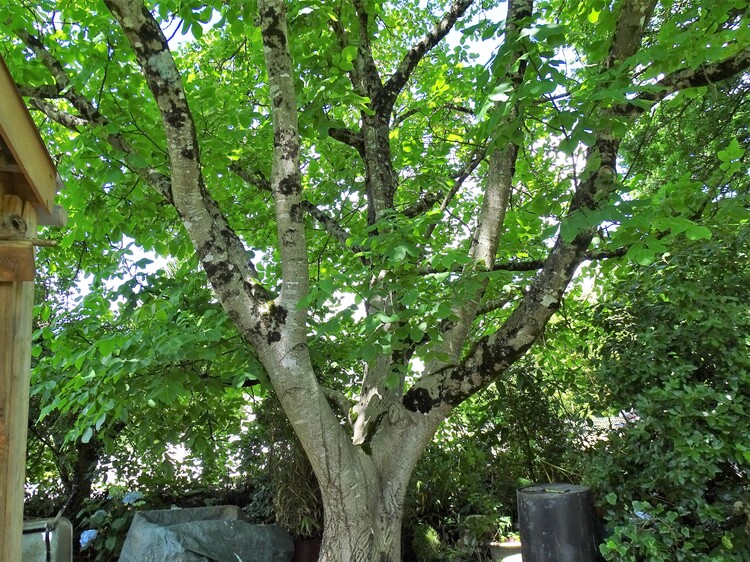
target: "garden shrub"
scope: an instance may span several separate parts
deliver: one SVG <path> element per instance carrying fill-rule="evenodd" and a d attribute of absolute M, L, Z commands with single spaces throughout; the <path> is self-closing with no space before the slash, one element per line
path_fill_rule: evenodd
<path fill-rule="evenodd" d="M 611 534 L 601 547 L 606 559 L 619 561 L 708 560 L 750 560 L 747 537 L 750 460 L 750 435 L 747 416 L 750 409 L 750 263 L 748 253 L 748 227 L 718 239 L 689 242 L 674 248 L 672 255 L 643 269 L 618 284 L 615 299 L 602 304 L 598 321 L 607 334 L 597 375 L 602 407 L 615 411 L 634 408 L 640 417 L 597 444 L 588 472 L 589 481 L 598 489 Z"/>
<path fill-rule="evenodd" d="M 421 524 L 415 527 L 412 545 L 416 557 L 419 562 L 433 562 L 439 560 L 443 550 L 439 534 L 431 525 Z"/>

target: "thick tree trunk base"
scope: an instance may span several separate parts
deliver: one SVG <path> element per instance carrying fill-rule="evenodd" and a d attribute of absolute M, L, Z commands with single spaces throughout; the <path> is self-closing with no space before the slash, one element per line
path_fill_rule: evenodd
<path fill-rule="evenodd" d="M 401 513 L 386 513 L 386 510 L 375 510 L 379 513 L 371 513 L 365 506 L 361 506 L 361 513 L 347 517 L 341 512 L 335 514 L 336 522 L 326 521 L 320 555 L 319 562 L 401 562 Z"/>

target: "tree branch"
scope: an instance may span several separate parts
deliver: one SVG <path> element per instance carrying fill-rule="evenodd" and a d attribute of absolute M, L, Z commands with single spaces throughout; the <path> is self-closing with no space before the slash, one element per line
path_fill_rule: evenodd
<path fill-rule="evenodd" d="M 395 128 L 399 126 L 410 117 L 421 112 L 423 108 L 412 108 L 399 115 L 394 115 L 392 121 L 391 128 Z M 474 111 L 470 108 L 453 104 L 444 104 L 432 112 L 432 116 L 440 109 L 445 109 L 474 116 Z"/>
<path fill-rule="evenodd" d="M 168 203 L 173 204 L 171 192 L 171 179 L 153 167 L 145 166 L 140 166 L 133 164 L 130 157 L 137 153 L 121 134 L 108 134 L 105 140 L 115 149 L 125 155 L 122 164 L 130 170 L 165 199 Z M 82 129 L 89 128 L 109 122 L 101 117 L 100 123 L 93 123 L 83 118 L 64 111 L 42 99 L 30 98 L 29 102 L 31 107 L 43 113 L 51 120 L 71 130 L 78 132 Z M 26 92 L 33 94 L 34 88 L 24 88 Z"/>
<path fill-rule="evenodd" d="M 360 156 L 364 157 L 365 148 L 364 141 L 361 134 L 346 128 L 335 128 L 333 127 L 328 129 L 328 135 L 340 142 L 356 149 Z"/>
<path fill-rule="evenodd" d="M 469 8 L 473 4 L 473 0 L 454 0 L 439 22 L 421 40 L 411 47 L 401 61 L 396 70 L 388 79 L 372 102 L 372 109 L 384 118 L 389 117 L 396 99 L 409 79 L 412 73 L 425 54 L 438 44 L 450 31 L 456 22 Z"/>
<path fill-rule="evenodd" d="M 33 88 L 19 85 L 19 91 L 25 96 L 31 97 L 32 106 L 41 111 L 50 119 L 69 129 L 78 131 L 79 127 L 94 127 L 103 128 L 110 123 L 101 114 L 95 106 L 69 86 L 69 80 L 61 63 L 52 56 L 39 39 L 20 29 L 16 34 L 31 50 L 50 72 L 56 83 Z M 127 160 L 137 153 L 121 134 L 111 133 L 106 136 L 106 141 L 114 148 L 126 156 L 125 165 L 162 196 L 172 205 L 171 179 L 152 167 L 135 165 Z M 78 111 L 81 117 L 65 112 L 53 105 L 43 101 L 43 99 L 64 99 Z"/>
<path fill-rule="evenodd" d="M 360 68 L 357 69 L 358 76 L 361 83 L 359 87 L 361 95 L 369 97 L 373 99 L 377 96 L 382 88 L 382 81 L 373 57 L 370 36 L 370 20 L 367 9 L 362 0 L 354 0 L 353 2 L 358 19 L 359 27 L 359 37 L 358 54 L 356 63 Z"/>
<path fill-rule="evenodd" d="M 180 215 L 208 277 L 229 315 L 246 334 L 256 333 L 254 343 L 263 342 L 267 336 L 268 327 L 261 320 L 261 303 L 271 296 L 257 281 L 257 274 L 248 260 L 244 245 L 228 224 L 215 201 L 206 190 L 201 172 L 200 155 L 193 118 L 187 103 L 181 77 L 168 46 L 167 40 L 155 19 L 143 3 L 130 0 L 105 0 L 105 4 L 118 22 L 131 46 L 151 92 L 159 108 L 166 137 L 170 162 L 172 195 L 175 207 Z"/>
<path fill-rule="evenodd" d="M 79 133 L 83 129 L 90 127 L 90 122 L 80 117 L 67 112 L 63 111 L 54 105 L 46 101 L 37 97 L 30 97 L 29 104 L 35 109 L 41 112 L 50 119 L 68 129 Z M 33 96 L 35 92 L 33 88 L 25 88 L 26 93 L 21 95 Z"/>
<path fill-rule="evenodd" d="M 97 108 L 84 97 L 80 95 L 70 86 L 69 79 L 61 63 L 47 50 L 39 39 L 24 30 L 18 29 L 16 34 L 49 71 L 55 81 L 55 86 L 45 85 L 37 94 L 52 93 L 54 97 L 63 97 L 70 102 L 83 118 L 97 125 L 102 125 L 106 122 L 99 112 Z"/>
<path fill-rule="evenodd" d="M 281 294 L 266 317 L 270 329 L 267 333 L 267 344 L 259 350 L 259 357 L 265 366 L 285 413 L 302 443 L 321 486 L 329 485 L 333 478 L 338 479 L 342 471 L 340 456 L 328 454 L 334 449 L 341 455 L 351 455 L 356 453 L 315 376 L 307 343 L 307 308 L 299 304 L 309 293 L 308 265 L 301 196 L 302 190 L 299 158 L 300 146 L 292 62 L 289 46 L 286 10 L 287 0 L 259 0 L 260 25 L 272 104 L 274 143 L 271 189 L 274 197 L 282 274 Z"/>
<path fill-rule="evenodd" d="M 25 30 L 20 28 L 15 30 L 16 34 L 21 40 L 34 54 L 37 59 L 48 69 L 54 80 L 59 90 L 63 90 L 69 84 L 69 80 L 63 66 L 51 54 L 44 46 L 40 39 L 29 33 Z"/>
<path fill-rule="evenodd" d="M 455 179 L 451 188 L 443 198 L 440 208 L 441 213 L 445 212 L 450 203 L 468 178 L 479 165 L 486 155 L 486 147 L 478 147 L 472 154 L 471 160 L 455 175 Z M 436 228 L 437 224 L 430 224 L 425 233 L 425 239 L 429 239 Z"/>
<path fill-rule="evenodd" d="M 402 211 L 403 215 L 408 218 L 413 218 L 422 214 L 433 207 L 443 196 L 443 192 L 427 192 L 416 202 Z"/>
<path fill-rule="evenodd" d="M 55 99 L 64 98 L 64 96 L 61 92 L 61 88 L 56 85 L 51 85 L 47 84 L 42 86 L 32 87 L 20 84 L 16 84 L 16 88 L 23 97 L 45 99 Z"/>
<path fill-rule="evenodd" d="M 235 163 L 231 163 L 229 169 L 248 184 L 254 186 L 263 191 L 271 192 L 271 182 L 260 172 L 252 170 Z"/>
<path fill-rule="evenodd" d="M 515 260 L 503 262 L 496 262 L 493 266 L 491 271 L 526 272 L 538 271 L 543 268 L 546 260 L 540 259 L 534 260 Z M 603 250 L 591 251 L 584 253 L 582 261 L 597 261 L 624 257 L 630 247 L 621 247 L 610 250 Z M 445 272 L 445 269 L 438 269 L 431 267 L 426 267 L 419 270 L 419 275 L 430 275 Z M 451 272 L 460 273 L 461 269 L 457 267 Z"/>
<path fill-rule="evenodd" d="M 289 48 L 285 0 L 262 0 L 259 5 L 262 39 L 271 95 L 274 141 L 271 187 L 274 199 L 281 259 L 282 287 L 279 302 L 286 312 L 289 340 L 282 343 L 289 346 L 306 345 L 306 309 L 298 304 L 308 294 L 309 286 L 307 252 L 301 201 L 302 188 L 300 162 L 300 142 L 292 60 Z"/>
<path fill-rule="evenodd" d="M 526 272 L 539 270 L 544 267 L 545 260 L 525 260 L 521 261 L 497 262 L 492 267 L 492 271 Z M 628 251 L 629 247 L 622 247 L 611 250 L 603 250 L 586 252 L 583 256 L 582 261 L 596 261 L 623 257 Z"/>
<path fill-rule="evenodd" d="M 477 311 L 477 316 L 481 316 L 493 311 L 497 310 L 505 306 L 511 301 L 510 297 L 506 295 L 506 296 L 496 298 L 485 302 L 481 304 Z"/>
<path fill-rule="evenodd" d="M 604 68 L 611 68 L 625 60 L 637 52 L 640 47 L 645 27 L 650 20 L 658 0 L 625 0 L 622 4 L 609 52 Z"/>
<path fill-rule="evenodd" d="M 491 382 L 529 349 L 554 313 L 558 310 L 564 293 L 583 259 L 596 232 L 595 226 L 578 233 L 571 241 L 559 234 L 542 268 L 519 303 L 498 331 L 479 340 L 472 353 L 457 364 L 440 364 L 415 383 L 404 395 L 403 404 L 409 410 L 428 413 L 434 410 L 446 413 L 469 396 Z M 620 140 L 607 129 L 596 133 L 596 142 L 586 152 L 587 168 L 596 171 L 578 183 L 566 215 L 570 216 L 582 210 L 593 210 L 606 201 L 615 185 L 616 163 Z M 622 57 L 632 56 L 638 49 L 655 0 L 626 0 L 622 13 L 627 15 L 619 20 L 616 26 L 611 53 L 617 53 L 606 60 L 599 71 L 604 73 Z M 632 33 L 633 20 L 638 22 L 638 33 Z M 639 19 L 630 16 L 637 13 L 644 15 Z"/>
<path fill-rule="evenodd" d="M 406 111 L 402 114 L 398 115 L 394 115 L 392 121 L 391 128 L 395 128 L 399 126 L 410 117 L 421 112 L 423 110 L 420 108 L 413 108 Z"/>
<path fill-rule="evenodd" d="M 335 238 L 339 242 L 342 247 L 347 247 L 346 243 L 350 236 L 349 232 L 341 226 L 338 222 L 325 212 L 320 209 L 312 203 L 306 200 L 302 200 L 301 203 L 303 209 L 323 227 L 325 231 Z"/>
<path fill-rule="evenodd" d="M 321 389 L 323 394 L 329 402 L 333 404 L 345 420 L 351 425 L 351 415 L 350 411 L 353 405 L 347 396 L 343 393 L 337 390 L 321 385 Z"/>
<path fill-rule="evenodd" d="M 339 242 L 343 247 L 347 247 L 346 242 L 350 236 L 349 232 L 338 223 L 334 218 L 311 202 L 307 200 L 301 200 L 300 204 L 302 209 L 322 226 L 324 230 Z M 254 186 L 263 191 L 272 192 L 271 182 L 267 179 L 259 172 L 253 172 L 244 167 L 234 164 L 230 164 L 230 170 L 247 183 Z M 355 247 L 351 249 L 356 252 L 360 250 Z"/>
<path fill-rule="evenodd" d="M 444 365 L 458 363 L 489 282 L 488 276 L 476 277 L 477 268 L 488 269 L 494 262 L 503 229 L 506 212 L 510 202 L 520 145 L 509 141 L 505 146 L 494 149 L 489 156 L 489 167 L 477 223 L 472 235 L 469 251 L 470 264 L 464 268 L 458 285 L 464 285 L 471 279 L 476 287 L 466 292 L 468 297 L 452 306 L 452 315 L 456 318 L 442 334 L 442 341 L 438 346 L 439 354 L 446 358 L 431 360 L 426 367 L 427 372 L 438 369 Z M 533 0 L 509 0 L 505 29 L 505 40 L 510 47 L 510 57 L 503 71 L 503 77 L 511 82 L 515 91 L 522 85 L 524 68 L 523 49 L 517 41 L 523 22 L 533 14 Z M 501 125 L 507 127 L 519 120 L 523 122 L 519 107 L 516 102 Z M 519 69 L 514 68 L 518 61 Z"/>
<path fill-rule="evenodd" d="M 702 65 L 694 69 L 682 69 L 669 74 L 653 85 L 654 91 L 644 92 L 634 98 L 641 102 L 651 102 L 655 103 L 678 91 L 696 87 L 707 86 L 730 78 L 750 68 L 750 47 L 741 50 L 734 55 L 724 60 Z M 629 104 L 623 106 L 620 113 L 633 116 L 641 114 L 646 108 Z"/>
<path fill-rule="evenodd" d="M 490 336 L 484 337 L 477 342 L 471 354 L 456 365 L 442 365 L 415 383 L 404 396 L 404 405 L 409 410 L 427 413 L 436 408 L 449 411 L 470 395 L 487 385 L 528 350 L 551 317 L 558 309 L 564 293 L 596 232 L 593 227 L 578 234 L 570 243 L 559 235 L 543 266 L 520 302 L 500 329 Z M 576 212 L 580 207 L 595 208 L 598 194 L 604 196 L 608 187 L 612 185 L 614 176 L 605 170 L 601 178 L 598 174 L 586 181 L 580 183 L 568 214 Z M 613 164 L 617 145 L 605 141 L 597 143 L 589 153 L 588 159 L 601 158 L 605 169 Z"/>

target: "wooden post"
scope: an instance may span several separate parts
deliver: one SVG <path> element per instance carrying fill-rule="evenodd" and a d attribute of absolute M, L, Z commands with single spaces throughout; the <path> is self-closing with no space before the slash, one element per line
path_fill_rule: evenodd
<path fill-rule="evenodd" d="M 37 225 L 62 226 L 65 221 L 65 211 L 54 206 L 55 195 L 61 184 L 56 168 L 20 95 L 4 61 L 0 55 L 0 562 L 21 562 L 26 450 L 34 288 L 34 243 L 44 242 L 36 240 Z"/>
<path fill-rule="evenodd" d="M 34 269 L 31 240 L 0 240 L 0 562 L 21 562 L 27 428 L 28 418 L 33 301 L 34 293 L 33 273 Z M 0 221 L 19 226 L 25 221 L 27 239 L 36 236 L 37 213 L 30 203 L 22 201 L 17 195 L 2 195 L 4 189 L 0 178 Z"/>

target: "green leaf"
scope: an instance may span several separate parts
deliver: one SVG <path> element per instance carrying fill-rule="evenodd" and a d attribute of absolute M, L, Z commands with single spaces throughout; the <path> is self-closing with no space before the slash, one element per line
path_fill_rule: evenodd
<path fill-rule="evenodd" d="M 104 357 L 112 355 L 113 352 L 116 346 L 116 342 L 114 338 L 107 338 L 99 341 L 98 344 L 99 350 L 102 356 Z"/>
<path fill-rule="evenodd" d="M 342 51 L 342 60 L 351 62 L 355 60 L 357 56 L 358 48 L 355 46 L 346 46 Z"/>
<path fill-rule="evenodd" d="M 512 84 L 508 82 L 504 82 L 496 86 L 488 97 L 491 100 L 497 102 L 506 102 L 509 98 L 509 93 L 513 91 L 514 88 Z"/>
<path fill-rule="evenodd" d="M 653 263 L 656 258 L 656 255 L 654 251 L 645 247 L 641 242 L 630 247 L 626 253 L 626 257 L 644 267 Z"/>
<path fill-rule="evenodd" d="M 190 31 L 196 40 L 200 40 L 202 37 L 204 32 L 203 28 L 201 24 L 197 22 L 194 22 L 190 27 Z"/>
<path fill-rule="evenodd" d="M 685 230 L 685 235 L 689 240 L 693 240 L 710 239 L 712 236 L 711 230 L 706 227 L 697 225 L 689 227 Z"/>
<path fill-rule="evenodd" d="M 737 138 L 733 138 L 730 142 L 726 149 L 718 151 L 717 155 L 719 159 L 723 162 L 727 163 L 741 158 L 745 154 L 745 149 L 741 147 Z"/>
<path fill-rule="evenodd" d="M 452 315 L 452 306 L 450 302 L 442 301 L 437 307 L 434 315 L 436 319 L 441 320 L 448 318 Z"/>
<path fill-rule="evenodd" d="M 334 292 L 336 287 L 334 281 L 329 278 L 322 278 L 319 283 L 319 287 L 320 291 L 326 295 L 332 295 Z"/>
<path fill-rule="evenodd" d="M 386 388 L 391 389 L 397 388 L 400 383 L 400 377 L 399 373 L 390 373 L 385 377 L 385 382 Z"/>
<path fill-rule="evenodd" d="M 426 324 L 420 324 L 415 326 L 411 326 L 409 334 L 409 337 L 412 342 L 419 342 L 423 339 L 425 332 Z"/>

